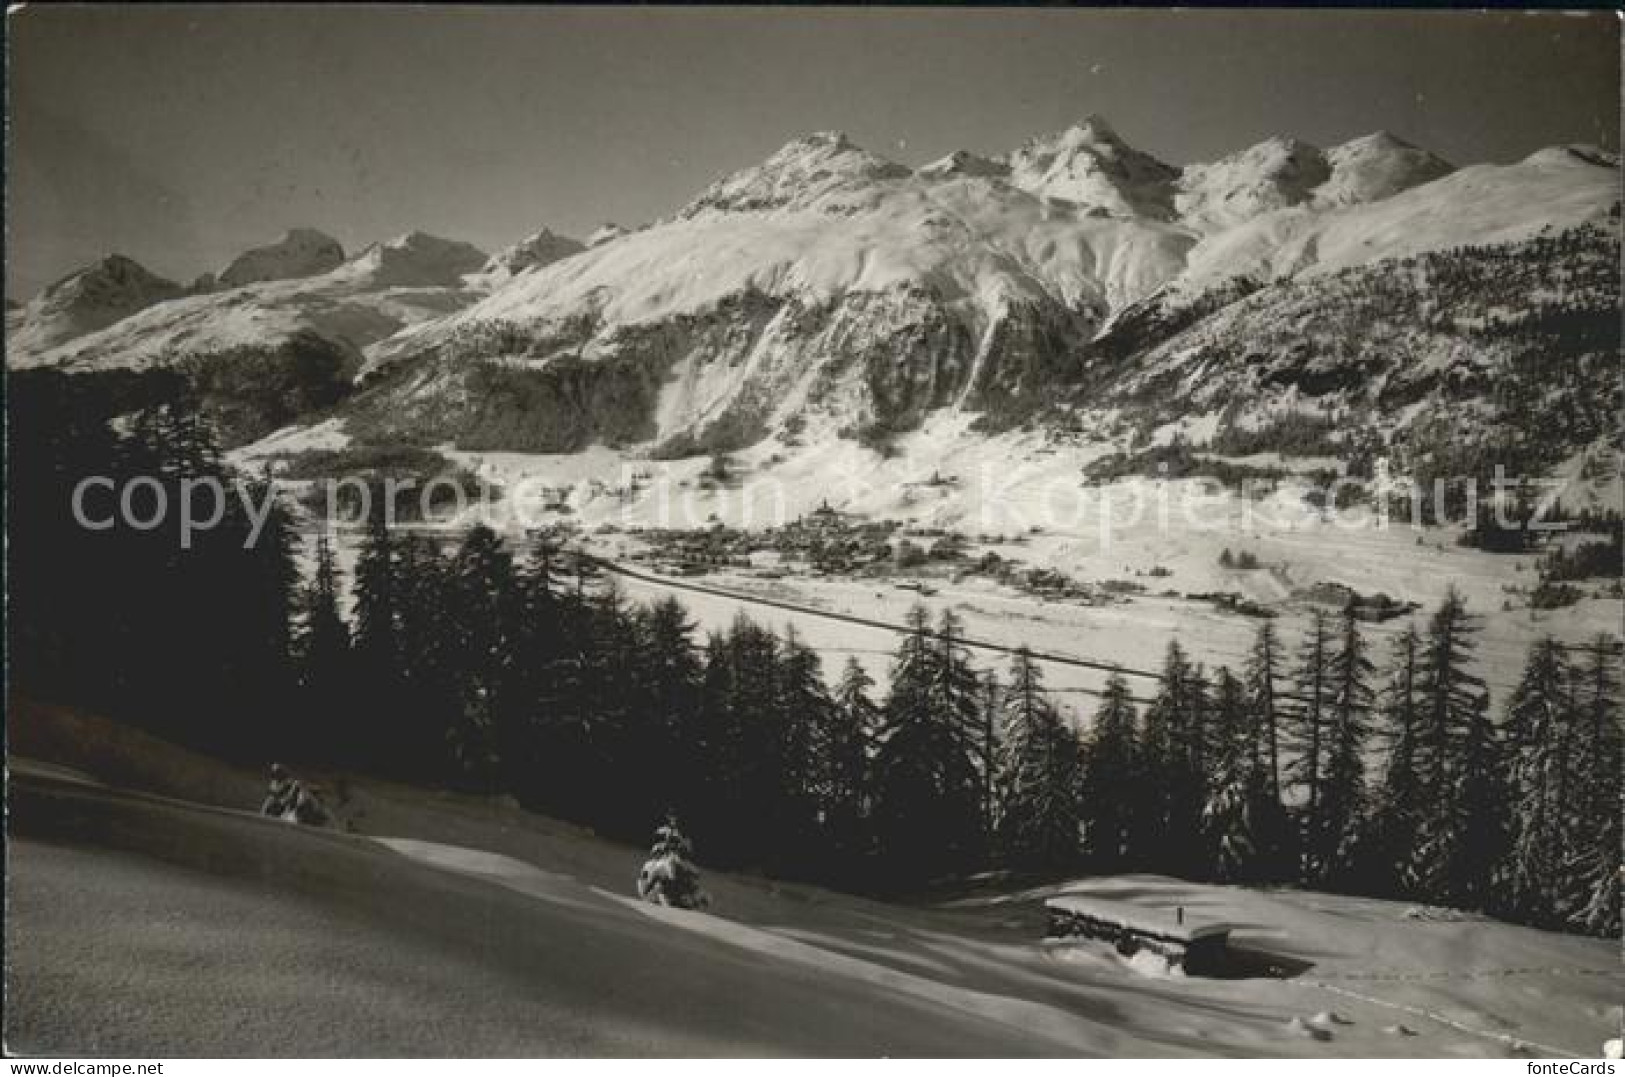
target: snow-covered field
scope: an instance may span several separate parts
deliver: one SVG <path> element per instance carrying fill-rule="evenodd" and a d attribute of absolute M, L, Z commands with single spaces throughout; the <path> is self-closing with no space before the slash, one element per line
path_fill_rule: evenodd
<path fill-rule="evenodd" d="M 642 852 L 492 801 L 364 781 L 349 782 L 342 810 L 354 833 L 313 832 L 249 815 L 260 793 L 256 778 L 85 716 L 25 706 L 13 715 L 12 851 L 8 876 L 6 1040 L 12 1051 L 85 1054 L 389 1054 L 1221 1055 L 1510 1057 L 1595 1056 L 1619 1027 L 1622 974 L 1615 944 L 1477 920 L 1433 917 L 1394 903 L 1309 893 L 1200 886 L 1154 876 L 1088 878 L 1036 889 L 987 888 L 932 904 L 890 905 L 758 878 L 707 873 L 711 914 L 653 908 L 628 897 Z M 1294 977 L 1215 980 L 1161 974 L 1094 944 L 1043 942 L 1042 898 L 1061 890 L 1236 923 L 1236 943 L 1298 971 Z"/>

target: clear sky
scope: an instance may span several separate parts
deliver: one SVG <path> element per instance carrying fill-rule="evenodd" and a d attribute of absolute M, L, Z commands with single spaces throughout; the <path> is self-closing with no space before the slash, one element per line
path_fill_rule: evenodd
<path fill-rule="evenodd" d="M 26 7 L 10 16 L 8 293 L 22 297 L 101 254 L 117 250 L 183 282 L 295 224 L 321 227 L 353 249 L 416 228 L 495 249 L 543 226 L 581 237 L 605 219 L 630 224 L 669 214 L 714 177 L 758 160 L 808 130 L 842 129 L 861 145 L 911 165 L 960 147 L 993 154 L 1098 112 L 1130 142 L 1175 163 L 1210 158 L 1280 133 L 1326 145 L 1384 128 L 1460 163 L 1514 160 L 1545 144 L 1587 142 L 1618 148 L 1620 25 L 1613 16 L 1389 12 L 1126 12 L 1065 10 L 193 7 Z"/>

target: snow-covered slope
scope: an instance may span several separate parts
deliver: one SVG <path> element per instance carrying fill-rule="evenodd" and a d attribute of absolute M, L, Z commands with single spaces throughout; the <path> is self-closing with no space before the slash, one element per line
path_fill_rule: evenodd
<path fill-rule="evenodd" d="M 13 362 L 17 355 L 40 352 L 116 323 L 140 311 L 184 294 L 181 286 L 157 276 L 130 258 L 115 253 L 54 283 L 16 312 L 14 319 L 8 316 L 7 352 Z"/>
<path fill-rule="evenodd" d="M 289 230 L 278 242 L 248 250 L 236 258 L 215 276 L 217 286 L 232 288 L 256 282 L 310 277 L 335 269 L 345 261 L 345 253 L 338 241 L 314 228 L 297 228 Z"/>
<path fill-rule="evenodd" d="M 643 852 L 496 801 L 345 777 L 346 809 L 360 833 L 317 831 L 254 817 L 258 779 L 104 721 L 26 704 L 14 718 L 24 742 L 13 783 L 6 944 L 15 1004 L 7 1012 L 7 1044 L 42 1055 L 87 1050 L 120 1056 L 254 1054 L 618 1055 L 1065 1056 L 1519 1057 L 1590 1056 L 1618 1029 L 1617 946 L 1479 919 L 1416 917 L 1404 904 L 1315 893 L 1208 886 L 1150 875 L 1086 878 L 1030 889 L 992 889 L 939 905 L 885 903 L 752 876 L 706 871 L 710 914 L 645 906 L 627 893 Z M 1278 963 L 1289 975 L 1223 979 L 1149 974 L 1100 943 L 1045 941 L 1042 901 L 1058 892 L 1238 924 L 1236 944 Z"/>
<path fill-rule="evenodd" d="M 1120 314 L 1092 347 L 1092 403 L 1116 402 L 1163 421 L 1202 414 L 1219 416 L 1214 435 L 1257 424 L 1282 409 L 1334 419 L 1344 458 L 1386 457 L 1395 470 L 1455 476 L 1484 474 L 1489 456 L 1520 475 L 1553 475 L 1578 455 L 1607 454 L 1618 429 L 1619 172 L 1608 160 L 1583 150 L 1552 149 L 1512 165 L 1470 167 L 1376 202 L 1317 212 L 1303 205 L 1270 213 L 1197 244 L 1185 272 L 1157 295 Z"/>

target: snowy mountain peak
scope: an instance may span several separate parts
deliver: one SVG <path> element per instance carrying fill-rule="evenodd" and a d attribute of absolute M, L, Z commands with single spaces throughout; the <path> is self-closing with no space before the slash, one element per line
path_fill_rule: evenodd
<path fill-rule="evenodd" d="M 87 310 L 94 308 L 118 309 L 130 305 L 143 306 L 177 294 L 181 291 L 179 286 L 151 272 L 135 260 L 121 254 L 113 253 L 48 286 L 35 301 L 44 308 L 59 308 L 68 305 Z"/>
<path fill-rule="evenodd" d="M 852 150 L 857 148 L 844 131 L 827 130 L 814 132 L 788 143 L 780 152 L 784 152 L 799 147 L 815 148 L 824 147 L 839 150 Z"/>
<path fill-rule="evenodd" d="M 972 176 L 1007 176 L 1010 170 L 1006 164 L 961 149 L 920 167 L 917 171 L 918 175 L 933 178 Z"/>
<path fill-rule="evenodd" d="M 345 252 L 337 240 L 313 228 L 292 228 L 277 242 L 245 251 L 217 274 L 216 285 L 229 288 L 264 281 L 291 279 L 315 276 L 335 269 L 345 261 Z"/>
<path fill-rule="evenodd" d="M 1065 134 L 1072 136 L 1079 141 L 1100 144 L 1122 144 L 1122 140 L 1110 122 L 1102 115 L 1092 112 L 1070 127 Z"/>
<path fill-rule="evenodd" d="M 1589 144 L 1573 144 L 1542 148 L 1524 159 L 1526 164 L 1572 166 L 1577 164 L 1616 169 L 1620 167 L 1620 155 Z"/>
<path fill-rule="evenodd" d="M 13 356 L 23 352 L 41 350 L 109 326 L 145 308 L 184 294 L 181 286 L 156 275 L 131 258 L 115 252 L 49 285 L 22 309 L 18 329 L 8 335 L 8 352 Z"/>
<path fill-rule="evenodd" d="M 1385 129 L 1380 129 L 1365 135 L 1352 139 L 1329 151 L 1329 153 L 1380 150 L 1386 152 L 1401 150 L 1415 150 L 1417 147 Z"/>
<path fill-rule="evenodd" d="M 364 282 L 371 287 L 438 287 L 459 285 L 464 276 L 478 271 L 487 263 L 488 255 L 466 242 L 443 239 L 420 231 L 412 231 L 389 241 L 372 245 L 337 272 Z"/>
<path fill-rule="evenodd" d="M 1028 142 L 1009 156 L 1010 180 L 1016 186 L 1043 197 L 1070 201 L 1113 216 L 1137 216 L 1166 221 L 1173 215 L 1173 185 L 1179 170 L 1125 143 L 1108 122 L 1098 116 L 1090 116 L 1063 131 Z"/>
<path fill-rule="evenodd" d="M 1331 178 L 1331 167 L 1320 149 L 1293 137 L 1274 137 L 1210 163 L 1191 164 L 1184 170 L 1177 184 L 1176 207 L 1186 223 L 1204 233 L 1232 227 L 1269 212 L 1310 201 L 1316 188 Z"/>
<path fill-rule="evenodd" d="M 1358 204 L 1379 201 L 1449 174 L 1456 169 L 1449 162 L 1431 152 L 1415 146 L 1386 131 L 1378 131 L 1344 143 L 1327 151 L 1325 156 L 1331 168 L 1331 176 L 1316 194 L 1316 202 L 1328 205 Z"/>
<path fill-rule="evenodd" d="M 484 266 L 486 272 L 498 272 L 514 274 L 533 268 L 547 265 L 585 250 L 587 246 L 572 238 L 559 235 L 546 228 L 494 255 Z"/>
<path fill-rule="evenodd" d="M 393 249 L 424 249 L 452 245 L 468 246 L 458 241 L 448 240 L 420 230 L 415 229 L 383 242 L 377 246 Z"/>
<path fill-rule="evenodd" d="M 118 253 L 110 253 L 90 264 L 50 284 L 42 291 L 40 298 L 49 299 L 101 288 L 131 289 L 144 287 L 155 282 L 173 286 L 155 275 L 133 259 Z"/>
<path fill-rule="evenodd" d="M 1193 171 L 1244 173 L 1255 176 L 1291 173 L 1301 171 L 1311 174 L 1326 171 L 1323 151 L 1318 148 L 1294 136 L 1272 136 L 1256 144 L 1209 163 L 1192 165 L 1185 170 L 1187 178 Z"/>
<path fill-rule="evenodd" d="M 616 222 L 604 222 L 588 236 L 585 244 L 588 249 L 592 249 L 629 234 L 630 230 Z"/>
<path fill-rule="evenodd" d="M 714 183 L 682 212 L 682 218 L 691 218 L 707 211 L 744 212 L 786 208 L 808 209 L 830 194 L 911 176 L 910 169 L 858 147 L 842 132 L 816 132 L 789 142 L 759 165 L 740 170 Z"/>

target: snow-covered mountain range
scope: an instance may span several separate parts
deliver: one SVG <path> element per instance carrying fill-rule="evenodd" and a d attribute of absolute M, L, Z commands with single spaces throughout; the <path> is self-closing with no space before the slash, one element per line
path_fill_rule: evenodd
<path fill-rule="evenodd" d="M 1513 164 L 1461 167 L 1383 132 L 1326 149 L 1279 137 L 1211 162 L 1175 167 L 1133 147 L 1097 116 L 996 158 L 959 151 L 915 170 L 865 150 L 838 133 L 814 133 L 713 184 L 665 219 L 634 229 L 605 225 L 583 244 L 544 230 L 490 258 L 469 246 L 413 233 L 347 260 L 328 237 L 304 229 L 233 261 L 209 291 L 191 294 L 115 257 L 68 278 L 8 317 L 10 364 L 81 371 L 173 365 L 207 370 L 217 393 L 234 363 L 272 355 L 296 379 L 314 348 L 354 436 L 526 451 L 572 451 L 600 441 L 671 456 L 737 448 L 765 439 L 883 438 L 945 408 L 981 413 L 984 427 L 1055 420 L 1058 406 L 1163 422 L 1221 411 L 1221 424 L 1246 425 L 1283 406 L 1337 414 L 1387 438 L 1447 406 L 1495 425 L 1503 371 L 1559 364 L 1546 382 L 1612 400 L 1609 360 L 1618 341 L 1597 318 L 1618 307 L 1619 160 L 1589 147 L 1550 147 Z M 1547 455 L 1583 449 L 1590 424 Z"/>
<path fill-rule="evenodd" d="M 152 277 L 131 260 L 115 255 L 51 288 L 22 309 L 18 334 L 9 341 L 9 361 L 13 367 L 44 365 L 79 370 L 139 367 L 229 356 L 236 352 L 275 349 L 294 337 L 319 337 L 360 364 L 364 349 L 417 322 L 451 313 L 479 297 L 485 289 L 469 279 L 486 265 L 487 255 L 470 245 L 414 233 L 368 247 L 358 255 L 323 271 L 324 259 L 302 262 L 296 257 L 260 256 L 267 251 L 287 252 L 284 244 L 252 251 L 231 263 L 245 272 L 276 273 L 237 287 L 228 286 L 223 276 L 210 287 L 185 290 Z M 54 324 L 49 315 L 62 305 L 58 295 L 83 293 L 82 279 L 102 280 L 109 266 L 120 266 L 118 281 L 147 281 L 116 306 L 116 315 L 72 331 L 59 327 L 49 347 L 34 347 L 26 334 L 37 325 Z"/>
<path fill-rule="evenodd" d="M 20 307 L 7 307 L 7 354 L 15 360 L 47 352 L 58 344 L 100 330 L 153 305 L 183 295 L 183 287 L 155 275 L 128 257 L 112 254 L 46 287 L 40 294 Z"/>
<path fill-rule="evenodd" d="M 289 230 L 277 243 L 251 249 L 241 254 L 216 275 L 216 285 L 231 288 L 263 281 L 313 276 L 336 268 L 344 262 L 345 254 L 338 241 L 314 229 L 297 228 Z"/>

